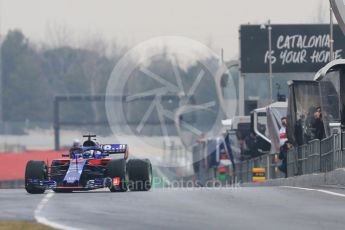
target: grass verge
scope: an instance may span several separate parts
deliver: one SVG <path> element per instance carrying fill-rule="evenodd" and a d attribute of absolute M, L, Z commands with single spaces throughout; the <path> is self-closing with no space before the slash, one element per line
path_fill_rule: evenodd
<path fill-rule="evenodd" d="M 38 223 L 27 221 L 0 221 L 0 230 L 57 230 L 55 229 Z"/>

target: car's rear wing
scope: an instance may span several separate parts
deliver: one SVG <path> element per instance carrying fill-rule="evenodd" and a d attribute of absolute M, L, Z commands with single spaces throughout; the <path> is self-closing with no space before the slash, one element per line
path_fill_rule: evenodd
<path fill-rule="evenodd" d="M 74 147 L 70 149 L 70 153 L 68 154 L 62 154 L 62 157 L 69 157 L 71 152 L 76 151 L 80 151 L 82 155 L 83 151 L 93 150 L 97 151 L 101 151 L 103 156 L 116 155 L 124 154 L 124 158 L 127 159 L 128 155 L 128 145 L 126 144 L 104 144 L 97 146 L 79 147 Z"/>
<path fill-rule="evenodd" d="M 103 144 L 102 146 L 101 144 L 102 151 L 103 149 L 103 154 L 107 155 L 120 154 L 124 154 L 124 159 L 127 159 L 128 157 L 128 145 L 126 144 Z"/>
<path fill-rule="evenodd" d="M 124 154 L 128 151 L 128 147 L 127 144 L 104 144 L 102 145 L 101 146 L 101 147 L 104 153 L 113 154 Z"/>

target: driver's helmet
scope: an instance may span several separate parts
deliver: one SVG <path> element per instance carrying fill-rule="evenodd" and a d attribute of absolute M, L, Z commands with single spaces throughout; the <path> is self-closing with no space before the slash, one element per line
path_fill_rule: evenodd
<path fill-rule="evenodd" d="M 82 146 L 81 145 L 81 141 L 78 139 L 74 139 L 73 141 L 73 145 L 71 146 L 76 147 Z"/>
<path fill-rule="evenodd" d="M 94 153 L 94 150 L 86 150 L 88 151 L 84 151 L 83 156 L 83 158 L 92 158 Z"/>

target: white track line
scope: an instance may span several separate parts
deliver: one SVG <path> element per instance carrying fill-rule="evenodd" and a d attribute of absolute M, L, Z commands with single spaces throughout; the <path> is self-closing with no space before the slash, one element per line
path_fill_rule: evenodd
<path fill-rule="evenodd" d="M 72 228 L 72 227 L 57 223 L 49 220 L 41 214 L 42 210 L 46 205 L 50 198 L 51 198 L 54 196 L 54 192 L 50 191 L 49 191 L 40 202 L 34 212 L 34 217 L 37 222 L 51 227 L 59 229 L 72 230 L 81 230 L 77 228 Z"/>
<path fill-rule="evenodd" d="M 345 194 L 333 192 L 321 189 L 317 189 L 305 188 L 301 187 L 287 186 L 279 186 L 282 187 L 287 188 L 291 188 L 303 190 L 310 191 L 315 191 L 331 195 L 341 197 L 345 197 Z"/>

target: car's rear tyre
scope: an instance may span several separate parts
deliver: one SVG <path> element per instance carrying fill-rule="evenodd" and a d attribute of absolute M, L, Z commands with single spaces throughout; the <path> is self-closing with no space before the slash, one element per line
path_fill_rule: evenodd
<path fill-rule="evenodd" d="M 48 179 L 48 170 L 47 166 L 44 161 L 37 161 L 29 160 L 31 161 L 27 162 L 25 173 L 25 188 L 28 193 L 33 194 L 41 194 L 45 192 L 45 188 L 40 186 L 34 185 L 28 181 L 29 179 L 46 180 Z"/>
<path fill-rule="evenodd" d="M 150 160 L 146 159 L 132 159 L 128 161 L 127 166 L 129 179 L 129 183 L 128 186 L 131 191 L 148 191 L 151 189 L 152 185 L 152 166 Z"/>
<path fill-rule="evenodd" d="M 128 184 L 127 186 L 128 181 L 126 164 L 126 160 L 124 159 L 117 159 L 115 160 L 110 160 L 107 165 L 107 177 L 111 177 L 112 181 L 110 188 L 109 188 L 111 192 L 124 192 L 128 190 Z M 115 179 L 120 179 L 119 184 L 114 184 Z"/>

